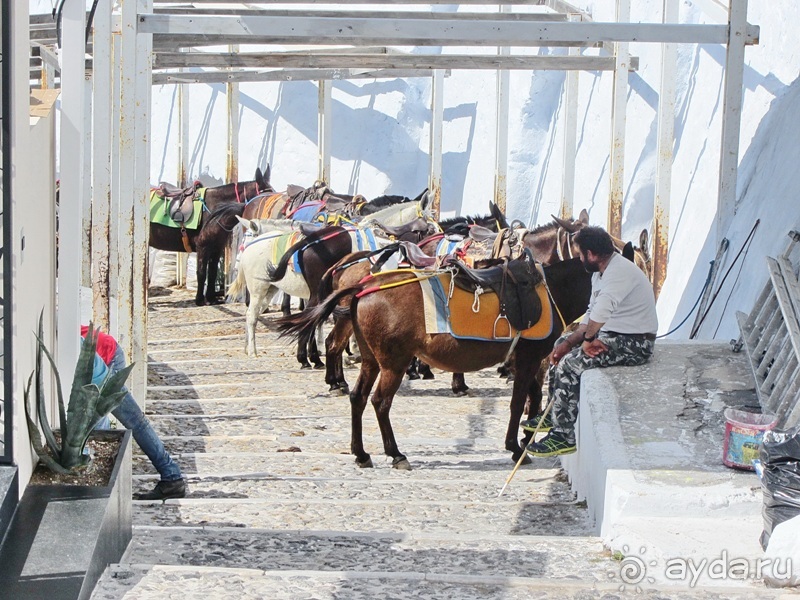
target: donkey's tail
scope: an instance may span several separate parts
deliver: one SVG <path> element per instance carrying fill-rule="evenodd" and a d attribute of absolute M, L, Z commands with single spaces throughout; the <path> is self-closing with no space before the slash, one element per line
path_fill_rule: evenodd
<path fill-rule="evenodd" d="M 235 302 L 242 301 L 246 291 L 246 282 L 243 268 L 240 261 L 237 271 L 236 277 L 228 289 L 227 296 L 227 300 L 230 302 Z"/>
<path fill-rule="evenodd" d="M 363 286 L 356 285 L 339 290 L 328 296 L 318 304 L 309 307 L 299 313 L 277 319 L 276 324 L 281 337 L 288 337 L 299 338 L 304 335 L 310 336 L 337 308 L 339 301 L 360 291 Z"/>
<path fill-rule="evenodd" d="M 276 265 L 268 265 L 267 272 L 270 281 L 280 281 L 285 275 L 290 261 L 296 252 L 301 252 L 308 247 L 316 243 L 333 236 L 346 231 L 344 228 L 337 226 L 330 226 L 321 229 L 310 234 L 287 249 L 284 253 L 279 261 Z M 302 270 L 302 257 L 300 262 Z"/>

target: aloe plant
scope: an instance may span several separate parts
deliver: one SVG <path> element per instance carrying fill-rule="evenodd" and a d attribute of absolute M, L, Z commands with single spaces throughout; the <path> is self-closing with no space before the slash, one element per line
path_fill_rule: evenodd
<path fill-rule="evenodd" d="M 84 450 L 90 434 L 102 418 L 119 406 L 126 392 L 122 388 L 132 368 L 132 364 L 113 374 L 109 374 L 99 387 L 91 382 L 97 341 L 93 324 L 89 323 L 89 328 L 77 361 L 68 406 L 65 410 L 60 376 L 54 360 L 43 341 L 43 311 L 39 318 L 35 369 L 29 377 L 24 394 L 25 411 L 31 442 L 42 463 L 54 472 L 63 473 L 73 473 L 86 468 L 91 460 Z M 60 444 L 49 424 L 46 412 L 46 400 L 44 392 L 44 355 L 47 359 L 55 375 L 59 412 Z M 35 400 L 38 419 L 49 453 L 42 441 L 39 428 L 32 418 L 30 403 L 31 386 L 35 376 Z"/>

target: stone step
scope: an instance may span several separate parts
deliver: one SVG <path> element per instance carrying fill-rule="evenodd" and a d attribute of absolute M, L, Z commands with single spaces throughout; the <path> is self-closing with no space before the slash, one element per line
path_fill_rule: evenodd
<path fill-rule="evenodd" d="M 384 531 L 407 532 L 423 531 L 433 533 L 471 534 L 489 531 L 504 535 L 591 535 L 593 528 L 585 509 L 575 505 L 535 504 L 531 502 L 508 501 L 491 497 L 484 501 L 460 501 L 456 498 L 433 502 L 381 500 L 372 501 L 356 500 L 331 501 L 323 497 L 316 500 L 294 500 L 282 501 L 234 498 L 228 499 L 186 499 L 154 502 L 142 501 L 134 503 L 133 525 L 167 526 L 241 527 L 286 530 L 325 529 L 354 532 Z"/>
<path fill-rule="evenodd" d="M 305 437 L 310 436 L 337 437 L 350 440 L 350 417 L 322 413 L 318 415 L 290 415 L 270 417 L 231 414 L 214 416 L 199 415 L 171 416 L 152 415 L 150 420 L 157 433 L 164 436 L 211 436 L 220 435 L 243 436 L 271 433 L 280 436 Z M 392 415 L 392 426 L 399 445 L 409 436 L 458 438 L 493 437 L 502 443 L 508 423 L 508 415 L 459 415 L 438 413 L 419 415 Z M 378 423 L 374 415 L 365 414 L 363 420 L 364 437 L 379 435 Z"/>
<path fill-rule="evenodd" d="M 469 598 L 515 600 L 605 600 L 613 598 L 636 598 L 642 600 L 747 600 L 757 597 L 767 600 L 785 597 L 783 591 L 759 589 L 756 597 L 752 589 L 728 588 L 691 589 L 676 587 L 636 590 L 637 586 L 615 583 L 598 583 L 594 581 L 566 580 L 517 576 L 503 576 L 418 572 L 408 573 L 351 571 L 335 572 L 248 569 L 244 568 L 230 569 L 211 567 L 162 566 L 126 564 L 110 567 L 103 575 L 92 597 L 98 600 L 121 598 L 131 591 L 137 599 L 162 600 L 175 598 L 178 593 L 184 598 L 268 598 L 272 600 L 294 600 L 301 598 L 372 599 L 376 598 L 442 600 Z"/>
<path fill-rule="evenodd" d="M 275 389 L 271 395 L 201 399 L 177 399 L 149 400 L 145 406 L 145 412 L 149 415 L 171 416 L 176 415 L 206 415 L 210 416 L 231 415 L 261 416 L 267 418 L 283 417 L 291 415 L 309 415 L 346 414 L 350 411 L 349 399 L 339 396 L 318 396 L 310 397 L 306 394 L 287 394 Z M 469 396 L 465 397 L 429 396 L 404 396 L 392 405 L 391 417 L 399 416 L 420 415 L 422 410 L 430 414 L 441 414 L 477 417 L 484 415 L 492 415 L 508 417 L 509 405 L 508 399 L 503 397 Z M 374 418 L 374 413 L 369 406 L 364 418 Z"/>
<path fill-rule="evenodd" d="M 318 453 L 350 454 L 350 441 L 346 431 L 335 433 L 314 430 L 306 435 L 280 435 L 273 433 L 266 433 L 262 435 L 218 435 L 177 436 L 165 435 L 161 436 L 165 446 L 170 453 L 176 455 L 187 453 L 246 453 L 301 452 L 306 451 Z M 406 436 L 399 440 L 399 448 L 412 461 L 428 456 L 439 456 L 443 454 L 468 455 L 480 455 L 502 451 L 503 447 L 503 434 L 491 438 L 479 437 L 471 437 L 459 438 Z M 364 446 L 366 451 L 372 455 L 373 462 L 383 460 L 383 446 L 380 438 L 376 432 L 374 435 L 364 435 Z M 542 464 L 551 465 L 550 461 Z M 511 457 L 510 451 L 506 456 Z"/>
<path fill-rule="evenodd" d="M 350 452 L 335 454 L 318 452 L 186 453 L 176 456 L 184 473 L 193 478 L 216 478 L 226 476 L 292 478 L 323 478 L 356 479 L 360 481 L 372 481 L 383 478 L 401 478 L 405 481 L 460 481 L 481 482 L 491 486 L 500 486 L 511 472 L 513 465 L 507 453 L 480 451 L 456 456 L 443 454 L 415 455 L 412 477 L 407 477 L 408 473 L 391 468 L 391 461 L 387 456 L 373 456 L 374 469 L 358 469 Z M 517 470 L 514 481 L 553 485 L 567 481 L 558 464 L 559 458 L 538 460 Z M 137 475 L 155 475 L 155 471 L 147 457 L 137 451 L 133 456 L 133 472 Z"/>
<path fill-rule="evenodd" d="M 326 531 L 285 531 L 226 528 L 160 528 L 138 527 L 122 561 L 127 563 L 262 569 L 266 571 L 293 570 L 414 573 L 429 572 L 448 574 L 574 579 L 604 583 L 619 565 L 598 538 L 531 536 L 507 536 L 491 533 L 477 536 L 377 533 L 356 534 Z"/>
<path fill-rule="evenodd" d="M 394 502 L 403 501 L 437 502 L 441 501 L 476 502 L 495 500 L 503 482 L 498 480 L 440 480 L 429 478 L 416 480 L 397 472 L 398 476 L 334 478 L 330 477 L 313 477 L 281 478 L 266 474 L 255 476 L 236 474 L 218 476 L 186 477 L 188 485 L 188 499 L 205 499 L 241 498 L 269 500 L 313 500 L 324 498 L 331 501 L 350 500 L 379 501 L 387 498 Z M 504 491 L 503 501 L 562 504 L 574 504 L 574 495 L 567 484 L 546 480 L 528 481 L 520 479 Z M 151 489 L 159 477 L 148 477 L 138 477 L 133 480 L 134 492 Z"/>

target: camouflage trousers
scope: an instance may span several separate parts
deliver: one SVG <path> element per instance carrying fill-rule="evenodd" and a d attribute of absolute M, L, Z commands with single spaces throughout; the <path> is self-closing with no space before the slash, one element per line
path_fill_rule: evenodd
<path fill-rule="evenodd" d="M 549 370 L 549 398 L 554 400 L 551 413 L 553 426 L 553 430 L 563 434 L 570 443 L 575 443 L 575 428 L 578 412 L 581 373 L 588 369 L 616 366 L 634 366 L 644 364 L 653 353 L 654 342 L 643 338 L 622 335 L 611 336 L 600 331 L 599 338 L 609 349 L 595 357 L 590 357 L 583 352 L 580 346 L 574 348 L 561 359 L 556 365 L 552 365 Z M 556 342 L 556 346 L 570 335 L 565 334 Z"/>

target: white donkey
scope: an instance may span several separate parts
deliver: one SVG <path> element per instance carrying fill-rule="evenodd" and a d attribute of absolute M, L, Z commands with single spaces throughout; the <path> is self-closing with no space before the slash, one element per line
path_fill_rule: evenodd
<path fill-rule="evenodd" d="M 279 281 L 272 281 L 269 275 L 269 268 L 281 259 L 286 251 L 303 239 L 304 235 L 301 231 L 269 231 L 246 241 L 244 248 L 239 254 L 237 275 L 228 292 L 228 299 L 240 299 L 246 288 L 251 298 L 246 314 L 246 349 L 248 356 L 257 356 L 255 337 L 257 319 L 274 293 L 273 286 L 291 296 L 306 300 L 310 298 L 310 289 L 301 272 L 296 267 L 294 257 L 289 258 L 289 267 Z M 434 223 L 429 209 L 430 199 L 426 193 L 419 202 L 393 205 L 369 216 L 358 225 L 362 231 L 350 232 L 353 248 L 359 248 L 368 238 L 375 248 L 387 245 L 393 241 L 381 235 L 380 225 L 397 227 L 421 218 L 428 222 Z M 306 349 L 298 347 L 298 360 L 304 367 L 308 367 Z M 247 230 L 256 231 L 262 224 L 240 219 Z M 362 230 L 369 230 L 372 234 L 365 237 Z M 275 222 L 262 225 L 268 227 Z"/>

